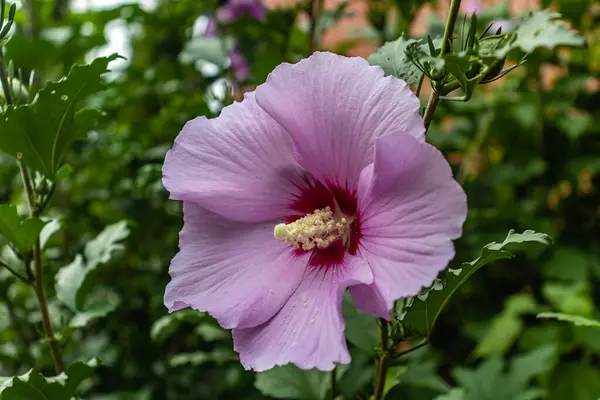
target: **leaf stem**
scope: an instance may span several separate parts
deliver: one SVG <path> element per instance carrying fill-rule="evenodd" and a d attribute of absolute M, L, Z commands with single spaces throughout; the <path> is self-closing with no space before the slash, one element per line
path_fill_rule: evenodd
<path fill-rule="evenodd" d="M 395 359 L 399 358 L 410 353 L 423 347 L 429 343 L 429 342 L 428 338 L 424 338 L 424 339 L 414 346 L 406 350 L 396 354 L 394 356 Z"/>
<path fill-rule="evenodd" d="M 373 400 L 381 400 L 383 396 L 387 374 L 391 354 L 389 346 L 389 324 L 387 320 L 380 318 L 380 330 L 381 350 L 377 374 L 377 380 Z"/>
<path fill-rule="evenodd" d="M 450 9 L 445 28 L 440 54 L 441 59 L 450 49 L 452 37 L 454 30 L 460 7 L 461 0 L 452 0 L 451 2 Z M 435 86 L 432 92 L 423 116 L 426 134 L 428 130 L 439 101 L 439 95 L 436 90 Z"/>
<path fill-rule="evenodd" d="M 33 282 L 29 280 L 29 279 L 18 272 L 11 267 L 7 264 L 0 260 L 0 266 L 5 268 L 16 277 L 26 283 L 30 284 Z"/>

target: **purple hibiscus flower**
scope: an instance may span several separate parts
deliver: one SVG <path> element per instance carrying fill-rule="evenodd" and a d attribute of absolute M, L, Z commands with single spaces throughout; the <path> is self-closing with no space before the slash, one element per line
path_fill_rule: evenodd
<path fill-rule="evenodd" d="M 450 167 L 439 151 L 425 142 L 423 122 L 419 114 L 419 102 L 404 81 L 383 74 L 382 70 L 359 58 L 349 58 L 319 51 L 296 64 L 282 64 L 272 72 L 265 83 L 236 103 L 224 108 L 218 119 L 197 118 L 187 123 L 166 156 L 162 179 L 173 200 L 183 200 L 184 226 L 180 236 L 180 251 L 170 264 L 171 281 L 166 288 L 165 303 L 170 312 L 188 307 L 211 313 L 224 328 L 233 329 L 234 346 L 245 368 L 260 371 L 292 362 L 301 368 L 333 369 L 337 363 L 350 363 L 340 305 L 348 287 L 358 308 L 376 317 L 390 318 L 389 311 L 397 298 L 417 294 L 423 286 L 429 285 L 454 256 L 453 239 L 459 238 L 467 210 L 465 193 L 453 178 Z"/>
<path fill-rule="evenodd" d="M 242 17 L 247 16 L 259 20 L 263 20 L 266 16 L 266 9 L 260 0 L 228 0 L 225 4 L 217 9 L 216 18 L 209 19 L 205 32 L 205 36 L 210 37 L 218 36 L 218 25 L 233 22 Z M 250 69 L 246 59 L 239 48 L 235 47 L 231 50 L 230 57 L 231 67 L 238 82 L 244 81 L 250 77 Z"/>
<path fill-rule="evenodd" d="M 481 0 L 466 0 L 461 3 L 460 10 L 470 16 L 470 15 L 474 14 L 479 15 L 483 12 L 484 7 Z M 499 20 L 493 22 L 489 32 L 494 33 L 500 28 L 502 28 L 502 32 L 506 32 L 512 30 L 512 25 L 511 21 L 507 20 Z"/>

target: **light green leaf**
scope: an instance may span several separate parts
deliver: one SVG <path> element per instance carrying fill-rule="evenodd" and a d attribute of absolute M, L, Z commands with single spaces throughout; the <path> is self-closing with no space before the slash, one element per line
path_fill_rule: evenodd
<path fill-rule="evenodd" d="M 32 103 L 24 105 L 8 107 L 0 119 L 0 149 L 22 161 L 26 165 L 51 179 L 55 179 L 57 172 L 61 166 L 64 155 L 69 145 L 90 123 L 89 112 L 84 119 L 77 115 L 79 105 L 89 95 L 104 89 L 104 84 L 101 77 L 106 71 L 109 63 L 117 58 L 116 54 L 111 56 L 99 58 L 88 65 L 77 65 L 72 68 L 68 76 L 58 81 L 47 83 L 45 87 L 40 90 Z M 85 120 L 86 124 L 82 125 Z"/>
<path fill-rule="evenodd" d="M 130 233 L 127 221 L 124 220 L 108 226 L 94 239 L 88 242 L 85 247 L 84 253 L 87 263 L 87 268 L 94 268 L 97 264 L 106 263 L 113 257 L 116 252 L 125 249 L 121 242 L 128 237 Z"/>
<path fill-rule="evenodd" d="M 511 361 L 510 366 L 509 379 L 512 385 L 516 387 L 520 386 L 524 387 L 532 379 L 552 369 L 557 355 L 557 350 L 555 346 L 551 345 L 544 345 L 546 346 L 541 346 L 525 354 L 514 357 Z"/>
<path fill-rule="evenodd" d="M 235 354 L 230 349 L 222 348 L 216 348 L 214 351 L 210 352 L 197 351 L 197 352 L 177 354 L 170 358 L 169 363 L 170 367 L 176 367 L 186 365 L 198 366 L 209 362 L 213 362 L 219 365 L 223 365 L 227 362 L 235 360 L 236 358 Z"/>
<path fill-rule="evenodd" d="M 600 321 L 589 319 L 581 316 L 575 315 L 571 315 L 562 313 L 548 312 L 537 314 L 537 318 L 555 319 L 563 321 L 569 322 L 577 326 L 584 326 L 589 327 L 600 328 Z"/>
<path fill-rule="evenodd" d="M 408 38 L 403 35 L 395 41 L 387 42 L 374 53 L 369 56 L 368 60 L 371 65 L 379 65 L 384 71 L 385 75 L 390 75 L 395 76 L 406 81 L 409 86 L 413 87 L 417 85 L 423 73 L 410 59 L 406 53 L 407 47 L 412 44 L 420 43 L 419 48 L 426 49 L 428 44 L 426 42 Z M 423 54 L 428 54 L 428 51 L 423 50 Z M 441 45 L 440 41 L 436 41 L 437 45 Z M 444 62 L 440 58 L 439 62 Z M 428 61 L 431 58 L 427 57 Z"/>
<path fill-rule="evenodd" d="M 326 372 L 315 370 L 301 370 L 292 364 L 280 367 L 276 367 L 270 370 L 256 374 L 255 387 L 264 395 L 284 399 L 319 400 L 324 399 L 330 384 L 330 374 Z"/>
<path fill-rule="evenodd" d="M 163 316 L 154 322 L 150 332 L 151 339 L 156 342 L 162 342 L 178 329 L 182 322 L 190 322 L 196 324 L 206 319 L 206 314 L 204 313 L 189 309 L 185 309 L 169 314 Z"/>
<path fill-rule="evenodd" d="M 86 310 L 81 312 L 77 312 L 74 316 L 69 323 L 70 328 L 81 328 L 87 325 L 92 320 L 104 317 L 115 310 L 118 305 L 118 301 L 108 301 L 99 302 L 86 307 Z"/>
<path fill-rule="evenodd" d="M 521 356 L 514 358 L 510 363 L 509 371 L 505 371 L 505 362 L 499 358 L 492 358 L 487 360 L 474 369 L 468 369 L 460 367 L 453 370 L 453 374 L 457 381 L 464 390 L 464 400 L 531 400 L 540 397 L 544 392 L 538 388 L 530 387 L 530 380 L 551 370 L 557 353 L 555 346 L 543 346 Z"/>
<path fill-rule="evenodd" d="M 349 295 L 344 296 L 342 313 L 346 324 L 345 334 L 348 341 L 369 354 L 374 354 L 379 342 L 379 328 L 375 318 L 358 310 L 352 301 Z"/>
<path fill-rule="evenodd" d="M 223 67 L 226 59 L 229 55 L 233 46 L 233 41 L 229 39 L 217 37 L 196 37 L 186 43 L 182 51 L 179 56 L 179 60 L 181 63 L 188 64 L 198 61 L 206 61 L 211 62 L 220 67 Z"/>
<path fill-rule="evenodd" d="M 106 227 L 97 237 L 86 244 L 84 251 L 86 258 L 79 254 L 77 254 L 73 262 L 59 270 L 55 279 L 55 285 L 57 298 L 75 312 L 79 312 L 84 311 L 84 305 L 87 294 L 87 291 L 82 289 L 86 286 L 89 274 L 95 270 L 100 264 L 104 264 L 111 260 L 117 251 L 124 247 L 120 242 L 130 234 L 126 221 L 121 221 Z"/>
<path fill-rule="evenodd" d="M 517 294 L 509 298 L 506 303 L 503 312 L 492 320 L 485 334 L 478 344 L 474 352 L 475 355 L 480 357 L 501 356 L 505 355 L 523 331 L 524 324 L 521 319 L 522 314 L 533 313 L 539 310 L 539 308 L 532 296 L 525 294 Z"/>
<path fill-rule="evenodd" d="M 400 378 L 400 384 L 405 385 L 430 389 L 439 392 L 445 392 L 450 389 L 449 385 L 436 373 L 436 364 L 432 361 L 419 361 L 421 362 L 410 363 L 407 365 L 407 369 Z"/>
<path fill-rule="evenodd" d="M 583 46 L 585 42 L 583 38 L 575 31 L 570 29 L 569 25 L 565 22 L 560 20 L 561 14 L 550 9 L 546 9 L 531 14 L 522 18 L 518 25 L 511 34 L 509 40 L 505 41 L 504 45 L 498 47 L 495 51 L 496 57 L 504 57 L 511 50 L 518 48 L 527 53 L 533 52 L 537 48 L 553 49 L 560 46 Z"/>
<path fill-rule="evenodd" d="M 480 257 L 473 261 L 463 263 L 461 269 L 455 270 L 449 269 L 443 275 L 443 279 L 436 280 L 437 284 L 426 290 L 422 294 L 413 300 L 403 319 L 405 324 L 421 335 L 429 337 L 436 321 L 442 311 L 458 288 L 464 283 L 479 269 L 485 265 L 500 259 L 508 259 L 512 257 L 512 253 L 504 249 L 508 245 L 517 243 L 536 242 L 548 245 L 553 241 L 548 235 L 527 230 L 520 234 L 510 230 L 505 240 L 501 243 L 493 242 L 485 246 L 482 250 Z"/>
<path fill-rule="evenodd" d="M 439 396 L 434 399 L 435 400 L 464 400 L 465 396 L 465 392 L 464 389 L 460 388 L 454 388 L 447 393 Z"/>
<path fill-rule="evenodd" d="M 46 223 L 37 218 L 27 218 L 21 221 L 18 215 L 16 207 L 12 205 L 0 205 L 0 234 L 24 254 L 30 252 L 45 224 Z"/>
<path fill-rule="evenodd" d="M 43 228 L 40 233 L 40 245 L 42 249 L 44 249 L 50 238 L 61 229 L 61 221 L 58 217 L 54 219 L 48 220 Z"/>
<path fill-rule="evenodd" d="M 57 274 L 55 279 L 56 281 L 55 286 L 57 298 L 63 303 L 76 312 L 82 307 L 83 299 L 83 293 L 79 294 L 79 290 L 83 283 L 87 275 L 92 270 L 87 270 L 82 256 L 77 254 L 74 260 L 68 265 L 60 269 Z"/>

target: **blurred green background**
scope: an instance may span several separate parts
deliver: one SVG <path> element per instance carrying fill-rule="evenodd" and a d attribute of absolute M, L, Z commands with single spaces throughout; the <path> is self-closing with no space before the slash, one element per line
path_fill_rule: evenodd
<path fill-rule="evenodd" d="M 275 370 L 275 379 L 286 383 L 286 391 L 271 387 L 272 380 L 243 370 L 233 351 L 230 333 L 220 328 L 209 316 L 188 310 L 168 315 L 162 301 L 170 259 L 177 253 L 178 233 L 182 225 L 181 204 L 169 201 L 161 183 L 162 159 L 185 122 L 199 115 L 217 116 L 222 107 L 265 80 L 268 73 L 282 61 L 294 62 L 308 55 L 307 4 L 299 2 L 271 7 L 264 21 L 243 18 L 222 28 L 220 37 L 205 38 L 204 29 L 220 3 L 216 0 L 158 0 L 137 2 L 69 0 L 28 0 L 18 8 L 14 35 L 5 47 L 5 58 L 28 73 L 35 69 L 34 88 L 66 74 L 73 63 L 89 62 L 96 56 L 118 52 L 127 58 L 112 63 L 108 89 L 90 99 L 90 104 L 107 112 L 100 125 L 72 147 L 66 159 L 74 170 L 71 179 L 60 184 L 46 214 L 60 219 L 63 230 L 51 237 L 46 250 L 46 283 L 55 330 L 59 333 L 67 362 L 98 357 L 103 364 L 83 387 L 82 399 L 260 399 L 268 395 L 286 398 L 320 398 L 330 376 L 317 372 L 299 373 L 293 369 Z M 442 102 L 427 139 L 445 152 L 468 195 L 469 215 L 462 238 L 457 241 L 456 264 L 476 258 L 483 244 L 503 240 L 509 229 L 532 229 L 550 234 L 556 242 L 551 248 L 530 247 L 512 260 L 503 260 L 481 270 L 462 287 L 437 325 L 430 345 L 416 352 L 390 370 L 390 399 L 430 400 L 458 386 L 468 389 L 473 400 L 506 399 L 597 400 L 600 396 L 600 330 L 536 318 L 538 312 L 557 311 L 599 319 L 600 241 L 600 5 L 584 0 L 558 0 L 551 3 L 587 40 L 586 48 L 535 52 L 524 65 L 499 82 L 480 87 L 470 103 Z M 395 38 L 409 28 L 441 32 L 443 5 L 412 0 L 362 1 L 359 9 L 335 4 L 321 16 L 318 34 L 327 34 L 324 46 L 342 54 L 369 54 L 369 48 Z M 40 341 L 40 316 L 33 290 L 2 270 L 0 274 L 0 377 L 24 373 L 33 366 L 50 376 L 54 373 L 45 342 Z M 106 310 L 74 327 L 68 323 L 74 315 L 54 297 L 55 278 L 106 226 L 123 247 L 86 276 L 86 301 L 108 303 Z M 344 398 L 368 399 L 374 368 L 369 348 L 377 327 L 370 318 L 346 310 L 353 365 L 338 370 L 339 388 Z M 24 204 L 18 169 L 13 158 L 0 153 L 0 203 Z M 242 82 L 236 80 L 228 58 L 228 47 L 233 39 L 247 61 L 252 74 Z M 509 6 L 500 3 L 482 5 L 481 26 L 491 19 L 511 19 Z M 356 20 L 357 11 L 364 17 L 356 28 L 344 19 Z M 420 9 L 425 5 L 430 11 L 424 18 Z"/>

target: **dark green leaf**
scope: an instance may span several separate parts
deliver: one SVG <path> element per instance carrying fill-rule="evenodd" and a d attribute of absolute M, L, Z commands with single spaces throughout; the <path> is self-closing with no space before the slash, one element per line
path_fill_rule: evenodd
<path fill-rule="evenodd" d="M 23 253 L 29 253 L 38 238 L 43 228 L 46 223 L 37 218 L 27 218 L 21 221 L 18 215 L 16 207 L 12 205 L 0 205 L 0 235 L 1 235 Z"/>
<path fill-rule="evenodd" d="M 56 178 L 56 174 L 62 164 L 64 154 L 70 143 L 81 133 L 83 128 L 89 127 L 89 113 L 79 114 L 78 109 L 81 102 L 89 95 L 104 89 L 105 85 L 102 80 L 102 74 L 106 72 L 109 62 L 117 58 L 117 55 L 95 59 L 91 64 L 74 66 L 67 77 L 55 82 L 49 82 L 43 89 L 39 91 L 33 103 L 25 105 L 9 107 L 0 119 L 0 149 L 19 159 L 26 165 L 52 179 Z M 88 126 L 81 125 L 84 120 Z"/>
<path fill-rule="evenodd" d="M 343 302 L 343 316 L 346 323 L 346 330 L 345 334 L 348 341 L 369 354 L 374 354 L 379 342 L 379 328 L 375 318 L 358 310 L 348 295 L 345 295 Z"/>
<path fill-rule="evenodd" d="M 94 359 L 86 363 L 80 362 L 76 362 L 70 365 L 64 372 L 57 376 L 46 378 L 32 370 L 21 376 L 9 378 L 0 378 L 0 397 L 4 400 L 71 400 L 76 393 L 78 386 L 86 379 L 93 375 L 93 371 L 98 365 L 98 361 Z"/>
<path fill-rule="evenodd" d="M 482 250 L 480 257 L 471 262 L 464 262 L 461 269 L 454 270 L 450 269 L 443 275 L 443 279 L 436 285 L 428 290 L 422 295 L 415 298 L 403 319 L 405 324 L 422 335 L 429 337 L 432 329 L 439 315 L 458 288 L 472 276 L 479 268 L 496 260 L 512 258 L 513 254 L 503 248 L 509 245 L 517 243 L 536 242 L 547 245 L 551 243 L 551 238 L 545 234 L 527 230 L 520 235 L 511 230 L 505 240 L 500 243 L 493 242 L 485 246 Z"/>
<path fill-rule="evenodd" d="M 318 400 L 324 399 L 330 384 L 330 374 L 326 372 L 315 370 L 301 370 L 295 366 L 290 365 L 280 367 L 276 367 L 270 370 L 264 372 L 258 373 L 255 382 L 255 386 L 263 395 L 285 399 Z"/>

